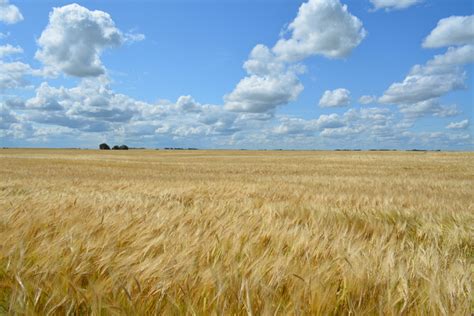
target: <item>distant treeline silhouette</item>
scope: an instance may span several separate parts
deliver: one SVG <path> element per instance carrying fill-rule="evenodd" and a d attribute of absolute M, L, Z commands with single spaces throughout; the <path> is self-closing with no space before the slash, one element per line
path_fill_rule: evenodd
<path fill-rule="evenodd" d="M 360 149 L 354 149 L 338 148 L 333 151 L 402 151 L 425 152 L 440 152 L 440 149 L 431 150 L 421 149 L 408 149 L 404 150 L 390 149 L 383 148 L 377 149 L 368 149 L 364 150 Z M 104 143 L 99 145 L 99 149 L 104 150 L 118 150 L 141 149 L 147 149 L 143 147 L 134 148 L 130 147 L 130 148 L 126 145 L 115 145 L 111 148 L 108 144 Z M 187 148 L 183 147 L 166 147 L 162 148 L 156 148 L 156 150 L 198 150 L 198 148 L 191 147 Z M 286 150 L 284 149 L 272 149 L 275 151 L 296 151 L 293 149 Z M 269 149 L 258 149 L 261 150 L 266 151 Z M 239 150 L 248 150 L 243 148 Z M 6 146 L 2 148 L 7 148 Z M 312 150 L 317 150 L 316 148 Z"/>
<path fill-rule="evenodd" d="M 114 145 L 111 149 L 110 146 L 108 144 L 104 143 L 103 143 L 99 145 L 99 149 L 104 150 L 111 150 L 109 149 L 116 150 L 127 150 L 130 148 L 126 145 Z"/>

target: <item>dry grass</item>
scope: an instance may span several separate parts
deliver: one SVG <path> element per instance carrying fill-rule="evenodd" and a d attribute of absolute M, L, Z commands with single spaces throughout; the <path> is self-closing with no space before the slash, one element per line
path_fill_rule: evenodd
<path fill-rule="evenodd" d="M 190 151 L 169 152 L 147 151 L 109 152 L 66 150 L 0 150 L 0 314 L 195 314 L 199 315 L 218 314 L 319 314 L 420 314 L 469 315 L 472 311 L 474 240 L 474 155 L 470 153 L 429 153 Z"/>

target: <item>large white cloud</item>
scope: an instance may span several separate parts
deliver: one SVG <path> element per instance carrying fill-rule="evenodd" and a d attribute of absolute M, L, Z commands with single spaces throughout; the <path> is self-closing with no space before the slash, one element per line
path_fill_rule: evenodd
<path fill-rule="evenodd" d="M 391 10 L 395 10 L 404 9 L 414 5 L 422 2 L 424 0 L 370 0 L 370 1 L 373 5 L 375 10 L 382 9 Z"/>
<path fill-rule="evenodd" d="M 21 21 L 24 19 L 19 9 L 15 5 L 9 4 L 9 0 L 0 0 L 0 22 L 3 22 L 7 24 L 13 24 Z"/>
<path fill-rule="evenodd" d="M 474 45 L 466 45 L 459 47 L 452 47 L 444 54 L 435 56 L 424 65 L 418 65 L 414 66 L 406 77 L 402 82 L 394 83 L 385 91 L 383 96 L 379 98 L 379 102 L 387 104 L 415 103 L 439 97 L 454 90 L 463 89 L 465 86 L 465 81 L 466 75 L 459 66 L 474 62 Z"/>
<path fill-rule="evenodd" d="M 11 124 L 18 122 L 18 120 L 15 115 L 5 104 L 0 102 L 0 130 L 5 128 L 5 130 L 10 128 Z"/>
<path fill-rule="evenodd" d="M 449 123 L 446 127 L 448 129 L 466 129 L 469 125 L 469 121 L 470 120 L 466 119 L 458 122 L 453 122 Z"/>
<path fill-rule="evenodd" d="M 455 105 L 441 105 L 437 99 L 430 99 L 414 103 L 402 104 L 398 106 L 401 113 L 408 119 L 415 119 L 421 117 L 431 116 L 440 117 L 449 117 L 458 115 L 460 112 Z"/>
<path fill-rule="evenodd" d="M 308 2 L 301 5 L 297 17 L 289 24 L 288 29 L 292 35 L 287 39 L 281 38 L 272 49 L 279 59 L 286 61 L 298 61 L 310 56 L 319 54 L 331 58 L 339 58 L 348 56 L 355 47 L 359 45 L 366 35 L 366 32 L 360 20 L 349 12 L 346 5 L 342 5 L 338 0 L 309 0 Z"/>
<path fill-rule="evenodd" d="M 272 116 L 267 113 L 237 113 L 224 110 L 222 106 L 201 104 L 189 96 L 182 96 L 175 102 L 161 101 L 154 104 L 142 102 L 112 91 L 107 84 L 96 79 L 82 80 L 79 86 L 73 88 L 53 87 L 45 83 L 39 86 L 34 97 L 21 104 L 19 99 L 12 102 L 0 102 L 0 136 L 13 142 L 19 138 L 30 141 L 46 142 L 52 139 L 56 141 L 88 139 L 87 144 L 94 146 L 100 142 L 125 143 L 140 146 L 160 146 L 157 144 L 170 144 L 185 147 L 232 147 L 319 148 L 360 148 L 413 146 L 417 147 L 421 140 L 430 139 L 429 146 L 437 146 L 441 140 L 445 147 L 458 144 L 464 146 L 471 141 L 470 136 L 451 129 L 428 135 L 423 135 L 409 131 L 410 125 L 399 124 L 393 108 L 372 108 L 350 109 L 342 115 L 336 114 L 322 115 L 314 119 L 306 119 L 280 115 Z"/>
<path fill-rule="evenodd" d="M 33 69 L 30 65 L 19 61 L 7 61 L 5 57 L 15 54 L 19 54 L 23 53 L 23 49 L 19 46 L 12 46 L 10 43 L 5 45 L 0 45 L 0 93 L 5 91 L 9 89 L 24 88 L 29 85 L 29 81 L 25 78 L 31 75 L 39 75 L 38 71 Z"/>
<path fill-rule="evenodd" d="M 0 92 L 4 91 L 8 89 L 12 89 L 25 87 L 29 83 L 25 78 L 25 76 L 32 74 L 33 70 L 29 65 L 21 62 L 14 62 L 6 63 L 0 60 Z"/>
<path fill-rule="evenodd" d="M 446 18 L 440 20 L 437 25 L 425 39 L 423 42 L 423 47 L 430 48 L 435 48 L 454 45 L 474 44 L 474 15 L 469 16 L 453 16 Z"/>
<path fill-rule="evenodd" d="M 315 135 L 317 131 L 321 131 L 327 129 L 341 128 L 346 125 L 343 119 L 337 114 L 334 113 L 329 115 L 321 115 L 319 118 L 310 120 L 300 118 L 283 116 L 279 118 L 280 124 L 273 128 L 272 132 L 282 135 Z"/>
<path fill-rule="evenodd" d="M 42 139 L 47 138 L 47 133 L 53 133 L 65 129 L 78 135 L 97 133 L 104 135 L 121 135 L 135 139 L 144 139 L 148 137 L 191 138 L 217 135 L 228 135 L 241 129 L 249 122 L 258 119 L 249 117 L 245 118 L 240 114 L 225 111 L 222 106 L 203 104 L 198 103 L 190 96 L 180 96 L 176 102 L 163 101 L 153 104 L 136 100 L 128 96 L 114 92 L 110 87 L 107 77 L 101 76 L 97 78 L 82 79 L 78 86 L 72 88 L 54 87 L 45 82 L 39 85 L 34 96 L 24 101 L 16 98 L 7 100 L 2 104 L 9 109 L 21 113 L 25 121 L 32 124 L 36 129 L 41 128 L 41 132 L 32 133 L 37 136 L 41 135 Z M 237 122 L 239 115 L 243 117 Z"/>
<path fill-rule="evenodd" d="M 91 11 L 77 4 L 71 4 L 58 8 L 54 8 L 49 17 L 49 23 L 46 28 L 42 33 L 38 40 L 39 49 L 36 53 L 35 57 L 45 65 L 47 71 L 54 73 L 61 71 L 68 75 L 80 77 L 91 77 L 98 76 L 104 73 L 105 69 L 100 58 L 102 51 L 107 48 L 119 46 L 125 41 L 125 37 L 119 29 L 117 29 L 114 22 L 108 13 L 99 10 Z"/>
<path fill-rule="evenodd" d="M 285 67 L 284 63 L 276 59 L 275 56 L 267 46 L 261 44 L 257 44 L 252 50 L 249 56 L 249 58 L 244 64 L 244 68 L 248 74 L 255 75 L 263 76 L 268 75 L 276 75 L 280 74 L 284 71 Z"/>
<path fill-rule="evenodd" d="M 17 46 L 12 46 L 11 44 L 7 44 L 5 45 L 0 45 L 0 59 L 5 57 L 6 56 L 10 55 L 15 54 L 23 53 L 23 49 L 21 47 Z"/>
<path fill-rule="evenodd" d="M 340 89 L 330 90 L 326 90 L 322 96 L 319 101 L 319 106 L 324 107 L 341 107 L 348 106 L 350 103 L 350 91 L 346 89 L 342 88 L 338 88 Z"/>
<path fill-rule="evenodd" d="M 393 83 L 377 101 L 387 104 L 402 104 L 406 105 L 415 104 L 419 105 L 422 102 L 440 97 L 452 91 L 465 88 L 465 84 L 466 74 L 463 70 L 463 66 L 474 62 L 474 21 L 473 16 L 463 17 L 457 17 L 453 16 L 439 21 L 437 25 L 423 42 L 423 46 L 428 48 L 455 45 L 454 47 L 449 47 L 444 54 L 436 55 L 424 65 L 415 65 L 402 82 Z"/>
<path fill-rule="evenodd" d="M 232 111 L 260 113 L 273 111 L 279 106 L 295 101 L 304 88 L 297 76 L 305 72 L 306 68 L 298 62 L 307 57 L 318 54 L 333 58 L 347 56 L 362 40 L 366 34 L 359 19 L 349 13 L 347 6 L 343 5 L 337 0 L 310 0 L 300 6 L 297 16 L 287 29 L 292 32 L 289 39 L 280 39 L 272 49 L 262 44 L 256 45 L 251 52 L 248 59 L 243 66 L 249 75 L 240 80 L 232 92 L 224 96 L 225 108 Z"/>
<path fill-rule="evenodd" d="M 225 103 L 225 108 L 232 111 L 249 112 L 264 112 L 272 110 L 279 106 L 295 100 L 303 90 L 303 86 L 299 81 L 296 75 L 292 72 L 288 72 L 283 74 L 268 76 L 262 76 L 252 75 L 244 78 L 238 83 L 233 92 L 224 97 Z"/>
<path fill-rule="evenodd" d="M 125 96 L 115 93 L 108 88 L 107 83 L 100 80 L 84 80 L 75 88 L 53 87 L 44 82 L 37 88 L 35 96 L 25 101 L 23 106 L 16 105 L 17 108 L 24 113 L 24 118 L 30 122 L 37 123 L 44 125 L 65 127 L 80 132 L 105 132 L 110 131 L 131 120 L 133 116 L 138 113 L 139 103 Z"/>

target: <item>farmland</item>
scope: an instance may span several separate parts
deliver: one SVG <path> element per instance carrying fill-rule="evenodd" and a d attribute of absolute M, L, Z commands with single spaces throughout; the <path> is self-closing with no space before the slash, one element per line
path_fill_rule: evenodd
<path fill-rule="evenodd" d="M 142 150 L 117 151 L 30 149 L 2 149 L 0 153 L 0 313 L 41 314 L 265 314 L 388 314 L 470 314 L 473 307 L 474 221 L 474 155 L 470 153 L 416 152 L 248 151 L 164 151 Z"/>

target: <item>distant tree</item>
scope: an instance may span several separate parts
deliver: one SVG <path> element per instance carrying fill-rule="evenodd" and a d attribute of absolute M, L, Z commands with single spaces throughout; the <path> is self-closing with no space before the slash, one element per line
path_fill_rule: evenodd
<path fill-rule="evenodd" d="M 114 150 L 120 150 L 120 147 L 117 145 L 115 145 L 111 148 Z"/>
<path fill-rule="evenodd" d="M 99 145 L 100 150 L 110 150 L 110 148 L 108 144 L 104 143 L 103 143 Z"/>
<path fill-rule="evenodd" d="M 123 150 L 128 150 L 129 149 L 127 145 L 122 145 L 118 147 L 120 148 L 118 149 Z"/>

